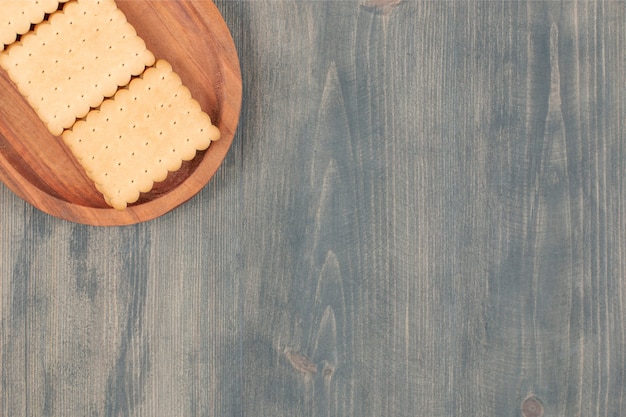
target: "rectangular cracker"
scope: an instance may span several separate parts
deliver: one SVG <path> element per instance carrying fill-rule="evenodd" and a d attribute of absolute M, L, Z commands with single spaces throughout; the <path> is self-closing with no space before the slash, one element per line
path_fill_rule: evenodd
<path fill-rule="evenodd" d="M 32 25 L 42 22 L 46 14 L 50 14 L 58 10 L 59 4 L 69 0 L 0 0 L 0 51 L 15 41 L 18 35 L 22 35 L 28 32 Z"/>
<path fill-rule="evenodd" d="M 132 80 L 127 89 L 120 89 L 114 97 L 103 102 L 99 109 L 90 111 L 85 120 L 77 121 L 72 129 L 64 132 L 62 138 L 104 197 L 106 202 L 114 208 L 121 210 L 139 198 L 141 192 L 151 191 L 154 182 L 164 181 L 168 173 L 179 169 L 183 160 L 192 160 L 198 150 L 206 149 L 212 141 L 219 139 L 220 135 L 218 128 L 213 125 L 209 116 L 201 110 L 199 103 L 192 98 L 189 91 L 167 61 L 159 60 L 154 67 L 148 68 L 141 77 Z"/>
<path fill-rule="evenodd" d="M 78 0 L 66 3 L 63 10 L 52 14 L 48 20 L 37 25 L 34 31 L 27 34 L 0 54 L 0 64 L 53 135 L 60 135 L 64 129 L 72 126 L 77 118 L 83 118 L 90 109 L 99 106 L 105 97 L 111 97 L 119 87 L 127 85 L 131 78 L 143 72 L 146 66 L 154 64 L 154 57 L 113 0 Z"/>

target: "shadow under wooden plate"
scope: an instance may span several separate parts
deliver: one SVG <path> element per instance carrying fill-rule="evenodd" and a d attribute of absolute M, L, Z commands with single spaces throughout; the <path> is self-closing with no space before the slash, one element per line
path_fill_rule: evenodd
<path fill-rule="evenodd" d="M 0 69 L 0 179 L 16 194 L 37 208 L 52 215 L 78 223 L 107 226 L 132 224 L 153 219 L 174 209 L 198 193 L 216 172 L 231 145 L 238 122 L 241 103 L 242 85 L 238 57 L 231 35 L 219 11 L 211 1 L 192 1 L 118 0 L 117 4 L 157 58 L 167 59 L 196 99 L 222 132 L 221 140 L 212 143 L 208 150 L 198 153 L 194 159 L 183 164 L 180 170 L 169 174 L 166 180 L 155 184 L 152 191 L 142 194 L 139 200 L 123 211 L 111 209 L 60 138 L 52 136 L 11 82 L 5 72 Z"/>

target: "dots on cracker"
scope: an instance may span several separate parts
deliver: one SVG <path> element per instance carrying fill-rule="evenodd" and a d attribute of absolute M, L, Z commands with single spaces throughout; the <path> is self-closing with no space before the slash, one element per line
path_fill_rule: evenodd
<path fill-rule="evenodd" d="M 154 57 L 113 0 L 77 0 L 66 3 L 63 10 L 52 14 L 48 20 L 37 25 L 34 31 L 26 34 L 0 54 L 0 64 L 7 72 L 22 94 L 54 135 L 60 135 L 64 129 L 71 127 L 77 118 L 82 118 L 93 108 L 98 107 L 104 98 L 112 96 L 119 87 L 127 85 L 132 77 L 141 74 L 146 68 L 154 63 Z"/>
<path fill-rule="evenodd" d="M 30 31 L 31 25 L 40 23 L 44 20 L 45 15 L 57 11 L 60 3 L 64 3 L 66 0 L 0 0 L 0 52 L 6 46 L 11 44 L 16 41 L 18 35 L 23 35 Z"/>
<path fill-rule="evenodd" d="M 119 90 L 113 98 L 105 100 L 99 109 L 91 111 L 84 120 L 78 121 L 71 130 L 65 130 L 62 138 L 103 195 L 106 202 L 114 208 L 122 210 L 129 204 L 138 200 L 140 193 L 151 191 L 154 182 L 164 181 L 169 171 L 176 171 L 181 167 L 182 161 L 193 159 L 197 151 L 206 149 L 212 141 L 219 139 L 220 133 L 207 114 L 203 112 L 198 102 L 194 100 L 168 62 L 160 59 L 154 67 L 148 68 L 141 77 L 133 80 L 127 88 Z"/>

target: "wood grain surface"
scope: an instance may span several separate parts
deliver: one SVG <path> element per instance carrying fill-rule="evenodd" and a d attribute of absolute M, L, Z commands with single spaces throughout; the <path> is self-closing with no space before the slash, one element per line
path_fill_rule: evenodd
<path fill-rule="evenodd" d="M 626 227 L 625 149 L 626 3 L 598 1 L 418 1 L 414 0 L 314 1 L 220 1 L 216 2 L 232 32 L 240 58 L 244 89 L 242 116 L 233 145 L 217 175 L 193 200 L 161 218 L 139 225 L 115 228 L 80 226 L 42 214 L 0 186 L 0 304 L 1 416 L 470 416 L 529 417 L 626 415 Z"/>

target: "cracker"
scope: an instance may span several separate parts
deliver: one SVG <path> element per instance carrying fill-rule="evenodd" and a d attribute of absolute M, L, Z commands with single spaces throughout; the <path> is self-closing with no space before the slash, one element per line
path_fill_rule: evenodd
<path fill-rule="evenodd" d="M 140 193 L 151 191 L 154 182 L 164 181 L 170 171 L 176 171 L 181 167 L 182 161 L 194 159 L 197 150 L 205 150 L 212 141 L 219 139 L 220 132 L 212 123 L 210 117 L 204 112 L 167 61 L 159 60 L 154 67 L 148 68 L 141 77 L 133 80 L 127 88 L 119 90 L 113 98 L 105 100 L 99 109 L 90 111 L 85 120 L 77 121 L 73 128 L 64 132 L 62 138 L 104 196 L 106 203 L 121 211 L 129 204 L 138 200 Z"/>
<path fill-rule="evenodd" d="M 68 0 L 0 0 L 0 51 L 2 51 L 6 45 L 9 45 L 16 41 L 18 35 L 22 35 L 30 31 L 31 25 L 41 23 L 46 15 L 57 11 L 60 3 L 63 3 Z"/>
<path fill-rule="evenodd" d="M 9 76 L 53 135 L 60 135 L 64 129 L 72 126 L 77 118 L 82 118 L 93 108 L 99 106 L 105 97 L 111 97 L 119 87 L 127 85 L 132 77 L 141 74 L 146 68 L 154 63 L 154 57 L 113 0 L 78 0 L 67 3 L 62 11 L 52 14 L 48 20 L 37 25 L 34 31 L 27 34 L 0 54 L 0 65 L 7 70 Z"/>

